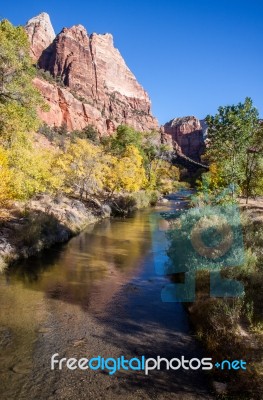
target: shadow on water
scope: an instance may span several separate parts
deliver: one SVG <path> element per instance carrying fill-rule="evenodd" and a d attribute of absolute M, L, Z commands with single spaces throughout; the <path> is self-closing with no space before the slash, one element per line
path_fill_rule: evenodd
<path fill-rule="evenodd" d="M 160 356 L 168 359 L 185 357 L 185 359 L 200 358 L 205 356 L 191 333 L 187 315 L 181 304 L 177 303 L 163 303 L 160 295 L 162 287 L 167 283 L 166 278 L 156 277 L 154 269 L 153 255 L 150 251 L 143 262 L 141 272 L 127 284 L 117 294 L 104 315 L 96 317 L 105 328 L 103 336 L 98 337 L 111 346 L 118 346 L 120 353 L 130 358 L 144 355 L 148 358 Z M 135 386 L 143 388 L 151 398 L 158 398 L 166 393 L 170 396 L 186 396 L 177 398 L 188 399 L 187 394 L 194 393 L 202 399 L 211 398 L 207 390 L 209 379 L 205 372 L 181 370 L 175 371 L 167 371 L 165 361 L 161 366 L 161 371 L 151 371 L 148 376 L 142 374 L 138 375 L 121 373 L 123 390 L 132 392 Z"/>

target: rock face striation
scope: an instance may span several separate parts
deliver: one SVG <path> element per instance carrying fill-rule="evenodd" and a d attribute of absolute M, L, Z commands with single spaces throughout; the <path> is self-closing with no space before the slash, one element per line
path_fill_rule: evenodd
<path fill-rule="evenodd" d="M 28 21 L 25 27 L 27 33 L 30 41 L 30 49 L 32 58 L 36 61 L 38 60 L 44 50 L 52 43 L 56 36 L 49 17 L 47 13 L 44 12 L 36 17 L 34 17 Z"/>
<path fill-rule="evenodd" d="M 196 117 L 192 116 L 187 116 L 180 118 L 176 118 L 165 124 L 162 128 L 162 134 L 164 142 L 172 144 L 178 155 L 184 155 L 190 158 L 195 161 L 200 162 L 200 157 L 203 152 L 205 148 L 203 128 L 200 121 Z"/>
<path fill-rule="evenodd" d="M 54 79 L 54 83 L 51 79 L 36 78 L 35 83 L 50 106 L 50 112 L 40 112 L 40 116 L 47 124 L 57 126 L 66 123 L 69 130 L 84 128 L 87 124 L 93 124 L 98 130 L 101 135 L 110 134 L 121 124 L 127 124 L 141 131 L 158 130 L 158 121 L 151 115 L 151 104 L 149 96 L 136 79 L 125 63 L 119 51 L 114 47 L 112 34 L 88 34 L 85 28 L 81 25 L 76 25 L 70 28 L 64 28 L 56 37 L 47 13 L 43 13 L 29 20 L 25 27 L 30 41 L 31 53 L 41 70 L 48 71 Z"/>
<path fill-rule="evenodd" d="M 51 126 L 60 126 L 66 123 L 68 130 L 82 129 L 90 124 L 96 127 L 100 135 L 111 135 L 119 124 L 127 124 L 140 131 L 159 130 L 158 122 L 151 113 L 151 103 L 148 95 L 127 66 L 119 51 L 114 46 L 112 34 L 88 34 L 87 30 L 81 25 L 76 25 L 70 28 L 65 28 L 56 36 L 47 13 L 42 13 L 27 22 L 25 29 L 29 38 L 31 55 L 40 70 L 37 78 L 34 79 L 34 83 L 46 100 L 49 106 L 49 111 L 38 110 L 42 120 Z M 169 143 L 178 154 L 183 154 L 198 162 L 204 150 L 204 124 L 195 117 L 175 118 L 160 128 L 163 142 Z"/>

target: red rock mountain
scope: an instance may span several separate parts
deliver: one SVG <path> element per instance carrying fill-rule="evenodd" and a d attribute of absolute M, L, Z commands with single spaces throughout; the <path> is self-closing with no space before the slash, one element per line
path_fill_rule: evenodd
<path fill-rule="evenodd" d="M 34 17 L 28 21 L 25 27 L 30 40 L 30 49 L 32 58 L 37 61 L 41 55 L 44 50 L 52 43 L 56 36 L 53 28 L 50 21 L 49 15 L 45 13 L 42 13 L 36 17 Z"/>
<path fill-rule="evenodd" d="M 56 36 L 47 13 L 42 13 L 28 21 L 25 27 L 30 43 L 30 49 L 32 57 L 40 69 L 39 76 L 33 81 L 43 95 L 50 107 L 49 112 L 39 111 L 41 119 L 49 125 L 54 126 L 60 126 L 65 122 L 69 130 L 81 129 L 90 124 L 94 125 L 101 135 L 110 134 L 121 124 L 127 124 L 140 131 L 159 130 L 158 121 L 151 115 L 151 103 L 148 95 L 127 66 L 120 53 L 114 46 L 112 34 L 88 34 L 85 28 L 81 25 L 76 25 L 70 28 L 65 28 Z M 196 117 L 191 117 L 176 118 L 165 124 L 161 129 L 163 141 L 171 144 L 178 154 L 184 154 L 198 162 L 204 149 L 203 133 L 201 123 Z"/>
<path fill-rule="evenodd" d="M 69 130 L 84 128 L 87 124 L 94 124 L 101 135 L 110 134 L 120 124 L 127 124 L 141 131 L 158 130 L 158 121 L 151 115 L 151 104 L 149 96 L 136 79 L 125 63 L 119 51 L 114 47 L 112 34 L 88 34 L 85 28 L 81 25 L 77 25 L 70 28 L 63 28 L 56 38 L 49 17 L 45 12 L 27 21 L 25 28 L 30 40 L 31 54 L 41 70 L 46 71 L 52 76 L 46 75 L 47 79 L 40 77 L 36 78 L 34 82 L 39 89 L 50 106 L 50 110 L 46 112 L 40 112 L 41 119 L 50 125 L 59 126 L 65 122 Z"/>
<path fill-rule="evenodd" d="M 166 142 L 171 143 L 176 151 L 179 155 L 183 154 L 192 159 L 199 162 L 201 154 L 203 153 L 205 148 L 204 141 L 204 131 L 200 121 L 196 117 L 192 116 L 186 116 L 188 117 L 176 118 L 167 123 L 162 127 L 163 141 Z"/>

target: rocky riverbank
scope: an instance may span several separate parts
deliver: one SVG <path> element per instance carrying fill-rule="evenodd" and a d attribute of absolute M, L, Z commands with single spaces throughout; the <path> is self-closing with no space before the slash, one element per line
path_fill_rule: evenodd
<path fill-rule="evenodd" d="M 65 196 L 51 197 L 47 195 L 39 195 L 34 199 L 27 203 L 19 202 L 14 202 L 9 208 L 1 209 L 0 216 L 0 272 L 4 270 L 7 266 L 22 258 L 27 258 L 56 243 L 60 243 L 68 241 L 71 237 L 78 234 L 88 225 L 96 222 L 104 218 L 119 216 L 125 216 L 135 210 L 155 204 L 159 196 L 157 192 L 151 192 L 139 191 L 131 195 L 121 194 L 106 201 L 102 202 L 97 199 L 87 201 L 69 198 Z"/>
<path fill-rule="evenodd" d="M 56 243 L 65 242 L 85 228 L 87 225 L 95 222 L 102 218 L 108 217 L 110 212 L 109 208 L 105 207 L 100 208 L 86 204 L 78 200 L 68 198 L 64 196 L 55 198 L 52 198 L 46 195 L 42 195 L 26 204 L 17 202 L 12 205 L 5 213 L 0 220 L 0 271 L 13 262 L 21 258 L 26 258 Z"/>

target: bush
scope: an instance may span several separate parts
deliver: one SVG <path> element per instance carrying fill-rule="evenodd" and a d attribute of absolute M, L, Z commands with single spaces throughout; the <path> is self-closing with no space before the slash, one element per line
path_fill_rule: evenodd
<path fill-rule="evenodd" d="M 120 195 L 121 196 L 117 197 L 113 200 L 112 201 L 110 205 L 112 211 L 112 215 L 115 216 L 126 216 L 137 209 L 136 201 L 133 196 L 129 195 L 130 196 Z"/>
<path fill-rule="evenodd" d="M 16 236 L 16 238 L 20 246 L 25 246 L 29 247 L 37 245 L 38 241 L 55 233 L 56 233 L 58 227 L 58 223 L 56 219 L 49 214 L 39 213 L 29 214 L 25 224 L 19 227 Z"/>
<path fill-rule="evenodd" d="M 82 139 L 87 139 L 92 142 L 96 144 L 100 143 L 99 142 L 99 135 L 97 130 L 96 129 L 93 125 L 87 125 L 86 127 L 81 130 L 75 130 L 71 132 L 71 136 L 72 138 L 76 137 Z"/>
<path fill-rule="evenodd" d="M 50 141 L 53 142 L 56 134 L 56 130 L 45 123 L 43 123 L 43 125 L 39 128 L 38 133 L 42 134 L 43 135 Z"/>
<path fill-rule="evenodd" d="M 160 196 L 159 192 L 157 191 L 138 191 L 140 192 L 136 192 L 131 195 L 135 200 L 136 202 L 136 206 L 138 209 L 148 207 L 149 205 L 151 206 L 155 206 Z"/>
<path fill-rule="evenodd" d="M 50 72 L 43 69 L 41 69 L 37 68 L 37 75 L 38 77 L 43 79 L 50 83 L 56 83 L 55 79 L 50 73 Z"/>

